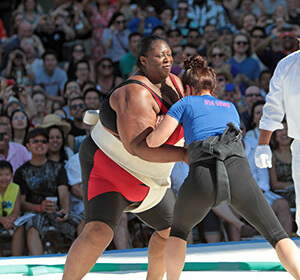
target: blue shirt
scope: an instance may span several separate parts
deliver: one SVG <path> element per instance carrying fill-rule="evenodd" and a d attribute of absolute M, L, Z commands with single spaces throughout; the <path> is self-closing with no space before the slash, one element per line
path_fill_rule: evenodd
<path fill-rule="evenodd" d="M 183 98 L 174 104 L 167 113 L 169 115 L 174 118 L 180 123 L 182 123 L 184 130 L 184 137 L 187 145 L 195 141 L 203 140 L 212 136 L 221 135 L 227 127 L 227 124 L 231 122 L 238 128 L 240 127 L 240 120 L 239 115 L 234 105 L 230 102 L 217 99 L 213 96 L 207 95 L 200 96 L 196 95 L 197 96 L 188 96 Z"/>
<path fill-rule="evenodd" d="M 162 26 L 163 25 L 159 19 L 151 16 L 149 16 L 145 19 L 144 24 L 143 36 L 147 36 L 152 34 L 153 29 L 158 26 Z M 136 17 L 137 18 L 135 18 L 129 22 L 127 28 L 132 32 L 137 32 L 140 23 L 140 19 Z"/>

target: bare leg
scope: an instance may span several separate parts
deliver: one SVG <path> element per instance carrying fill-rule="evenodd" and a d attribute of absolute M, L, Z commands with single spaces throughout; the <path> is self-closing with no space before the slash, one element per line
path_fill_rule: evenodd
<path fill-rule="evenodd" d="M 91 222 L 86 224 L 83 231 L 75 241 L 72 245 L 69 251 L 66 262 L 64 270 L 63 279 L 66 280 L 70 279 L 73 280 L 82 279 L 93 267 L 97 260 L 107 247 L 110 243 L 113 237 L 113 231 L 107 224 L 100 222 Z"/>
<path fill-rule="evenodd" d="M 292 240 L 288 238 L 286 238 L 281 240 L 275 245 L 276 252 L 281 262 L 284 267 L 295 279 L 300 280 L 300 256 L 298 248 Z"/>
<path fill-rule="evenodd" d="M 12 240 L 12 256 L 19 256 L 23 255 L 24 246 L 25 242 L 25 230 L 23 226 L 21 226 L 17 228 L 13 235 Z"/>
<path fill-rule="evenodd" d="M 289 236 L 293 235 L 292 234 L 293 223 L 292 216 L 290 212 L 290 207 L 288 201 L 284 199 L 278 199 L 273 203 L 272 208 L 276 215 L 282 226 Z"/>
<path fill-rule="evenodd" d="M 32 255 L 42 255 L 43 253 L 43 247 L 39 232 L 38 231 L 35 227 L 32 227 L 28 230 L 27 235 L 27 244 L 29 252 Z"/>
<path fill-rule="evenodd" d="M 169 234 L 170 230 L 170 228 L 162 231 L 155 231 L 152 235 L 149 242 L 148 249 L 148 269 L 147 280 L 157 280 L 162 279 L 165 273 L 165 249 Z"/>
<path fill-rule="evenodd" d="M 120 223 L 118 227 L 115 231 L 113 242 L 115 246 L 116 249 L 120 250 L 125 249 L 129 249 L 129 240 L 128 221 L 127 214 L 123 212 L 122 217 Z"/>
<path fill-rule="evenodd" d="M 80 234 L 83 230 L 85 225 L 85 221 L 83 219 L 77 227 L 77 231 L 76 229 L 77 233 L 77 236 L 81 235 Z"/>
<path fill-rule="evenodd" d="M 180 238 L 171 236 L 168 240 L 166 248 L 166 264 L 167 276 L 167 280 L 178 280 L 183 269 L 185 261 L 186 252 L 186 248 L 187 242 L 184 240 Z"/>

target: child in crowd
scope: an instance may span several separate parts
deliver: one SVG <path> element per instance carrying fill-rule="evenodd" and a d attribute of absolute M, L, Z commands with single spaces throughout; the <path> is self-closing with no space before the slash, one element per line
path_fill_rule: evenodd
<path fill-rule="evenodd" d="M 12 255 L 17 256 L 22 255 L 23 251 L 24 239 L 24 231 L 23 227 L 15 227 L 14 222 L 19 216 L 20 208 L 20 190 L 19 185 L 11 182 L 13 177 L 13 170 L 12 166 L 8 161 L 4 160 L 0 160 L 0 211 L 0 232 L 7 230 L 13 233 L 12 240 Z"/>

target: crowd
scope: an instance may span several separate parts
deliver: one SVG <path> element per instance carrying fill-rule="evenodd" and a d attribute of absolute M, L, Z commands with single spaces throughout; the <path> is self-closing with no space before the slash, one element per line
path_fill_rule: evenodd
<path fill-rule="evenodd" d="M 64 239 L 72 242 L 84 229 L 83 199 L 81 171 L 78 154 L 81 143 L 91 132 L 92 127 L 83 121 L 86 110 L 97 110 L 107 94 L 137 71 L 136 54 L 138 44 L 143 37 L 151 34 L 159 36 L 170 45 L 174 61 L 170 72 L 182 79 L 185 71 L 182 59 L 199 53 L 216 72 L 218 85 L 215 91 L 216 97 L 225 101 L 231 101 L 236 107 L 240 117 L 244 148 L 254 177 L 281 224 L 289 236 L 296 231 L 293 213 L 295 207 L 293 187 L 290 146 L 293 140 L 287 136 L 287 125 L 272 136 L 273 168 L 257 168 L 254 161 L 255 150 L 260 137 L 259 124 L 265 99 L 269 91 L 269 83 L 278 62 L 287 55 L 299 49 L 297 38 L 300 34 L 300 3 L 296 0 L 172 0 L 158 1 L 98 0 L 54 0 L 49 10 L 43 4 L 50 1 L 26 0 L 0 2 L 0 113 L 0 232 L 9 231 L 12 237 L 11 255 L 39 255 L 44 253 L 45 237 L 52 226 Z M 206 242 L 217 242 L 225 240 L 237 241 L 244 237 L 251 237 L 258 233 L 226 203 L 213 208 L 187 239 L 189 243 Z M 123 214 L 120 224 L 115 233 L 111 248 L 121 249 L 145 246 L 152 230 L 137 220 L 133 214 Z M 177 162 L 171 176 L 175 193 L 188 174 L 188 166 L 182 162 Z M 15 221 L 29 212 L 34 213 L 20 224 Z"/>

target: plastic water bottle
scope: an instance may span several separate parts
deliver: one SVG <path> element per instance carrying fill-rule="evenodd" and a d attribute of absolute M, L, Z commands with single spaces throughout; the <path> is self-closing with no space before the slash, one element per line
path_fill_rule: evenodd
<path fill-rule="evenodd" d="M 43 253 L 48 254 L 53 254 L 54 252 L 52 246 L 51 248 L 51 243 L 50 242 L 46 242 L 45 247 L 45 252 Z"/>

